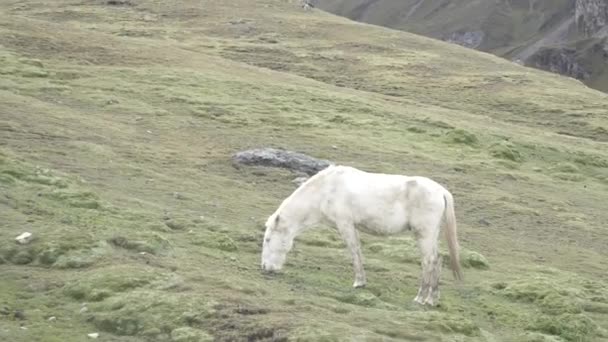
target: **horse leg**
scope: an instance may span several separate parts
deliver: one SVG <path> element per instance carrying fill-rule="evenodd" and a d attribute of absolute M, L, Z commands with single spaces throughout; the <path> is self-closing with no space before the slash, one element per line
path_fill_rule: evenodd
<path fill-rule="evenodd" d="M 339 231 L 351 254 L 355 276 L 353 287 L 358 288 L 364 287 L 366 284 L 366 277 L 363 265 L 363 261 L 360 244 L 360 240 L 357 231 L 352 223 L 341 222 L 337 224 L 338 231 Z"/>
<path fill-rule="evenodd" d="M 421 264 L 422 268 L 422 272 L 420 285 L 418 293 L 414 300 L 420 304 L 427 304 L 434 306 L 438 302 L 440 294 L 439 287 L 439 280 L 441 269 L 441 260 L 438 254 L 438 228 L 436 232 L 429 232 L 418 239 L 422 260 Z"/>

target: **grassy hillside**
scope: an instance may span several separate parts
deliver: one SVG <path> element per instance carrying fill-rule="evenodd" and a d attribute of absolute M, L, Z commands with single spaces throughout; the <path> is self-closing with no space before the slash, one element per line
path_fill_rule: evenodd
<path fill-rule="evenodd" d="M 608 97 L 574 80 L 517 66 L 494 56 L 405 33 L 356 23 L 318 11 L 307 12 L 285 1 L 143 1 L 58 0 L 54 1 L 3 1 L 0 7 L 0 341 L 85 341 L 89 333 L 99 332 L 99 341 L 599 341 L 608 340 L 608 240 L 606 203 L 608 186 Z M 413 239 L 407 234 L 387 239 L 362 235 L 368 288 L 353 290 L 350 258 L 336 232 L 322 228 L 299 237 L 283 274 L 269 278 L 258 271 L 264 220 L 295 189 L 289 171 L 248 167 L 234 168 L 229 157 L 238 150 L 262 146 L 283 147 L 371 171 L 430 176 L 454 192 L 466 282 L 456 286 L 448 272 L 443 272 L 441 305 L 435 309 L 414 305 L 420 266 Z M 29 245 L 17 245 L 13 239 L 25 230 L 36 237 Z"/>
<path fill-rule="evenodd" d="M 608 83 L 606 74 L 607 64 L 605 48 L 606 35 L 597 35 L 592 38 L 576 23 L 575 1 L 561 0 L 478 1 L 466 0 L 445 0 L 439 1 L 417 0 L 324 0 L 317 3 L 324 10 L 359 21 L 415 33 L 457 43 L 468 47 L 495 54 L 510 60 L 520 60 L 529 66 L 570 76 L 582 80 L 591 87 L 604 91 L 608 91 Z"/>

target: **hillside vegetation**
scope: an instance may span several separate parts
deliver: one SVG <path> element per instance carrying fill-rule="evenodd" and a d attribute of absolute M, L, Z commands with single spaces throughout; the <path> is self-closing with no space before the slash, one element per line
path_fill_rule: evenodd
<path fill-rule="evenodd" d="M 90 333 L 99 333 L 98 341 L 604 341 L 608 340 L 608 210 L 608 97 L 572 79 L 515 65 L 495 56 L 398 31 L 357 23 L 316 10 L 304 12 L 297 4 L 279 0 L 174 1 L 114 0 L 1 1 L 0 7 L 0 341 L 86 341 Z M 324 226 L 297 239 L 283 274 L 265 277 L 259 270 L 263 222 L 295 188 L 289 170 L 232 166 L 231 155 L 240 150 L 263 146 L 284 148 L 370 171 L 429 176 L 447 186 L 454 194 L 466 281 L 457 285 L 444 265 L 440 306 L 433 308 L 414 305 L 420 271 L 418 252 L 410 234 L 386 238 L 361 234 L 369 286 L 353 290 L 350 257 L 337 233 Z M 23 246 L 13 240 L 24 231 L 32 232 L 35 240 Z"/>

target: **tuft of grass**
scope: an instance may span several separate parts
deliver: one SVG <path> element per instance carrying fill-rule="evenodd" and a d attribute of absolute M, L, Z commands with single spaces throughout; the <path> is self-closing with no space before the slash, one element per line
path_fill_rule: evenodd
<path fill-rule="evenodd" d="M 490 148 L 490 153 L 493 157 L 509 161 L 516 162 L 523 162 L 523 157 L 520 151 L 516 147 L 513 143 L 506 141 L 501 141 L 503 142 L 493 144 Z"/>
<path fill-rule="evenodd" d="M 75 208 L 92 209 L 101 209 L 101 204 L 98 197 L 95 193 L 88 191 L 59 190 L 54 190 L 51 192 L 43 193 L 42 195 L 47 198 L 67 203 L 70 206 Z"/>
<path fill-rule="evenodd" d="M 565 313 L 557 316 L 549 316 L 541 315 L 529 325 L 529 329 L 538 331 L 544 333 L 561 337 L 567 341 L 584 341 L 588 340 L 594 336 L 598 330 L 597 324 L 590 318 L 586 315 L 580 314 Z"/>
<path fill-rule="evenodd" d="M 67 284 L 63 289 L 64 294 L 76 300 L 83 301 L 101 301 L 118 293 L 129 291 L 149 284 L 155 277 L 153 274 L 126 268 L 115 269 L 111 272 L 99 272 L 91 271 L 86 279 L 80 279 L 74 282 Z"/>
<path fill-rule="evenodd" d="M 368 291 L 356 291 L 354 292 L 347 293 L 337 296 L 336 295 L 336 299 L 344 303 L 352 304 L 365 307 L 375 307 L 381 304 L 381 301 L 372 293 Z"/>
<path fill-rule="evenodd" d="M 551 174 L 556 178 L 557 178 L 561 180 L 573 182 L 580 182 L 586 179 L 583 175 L 570 173 L 568 171 L 567 173 L 563 172 L 558 172 Z"/>
<path fill-rule="evenodd" d="M 160 252 L 168 247 L 169 243 L 168 241 L 159 235 L 156 234 L 147 240 L 135 240 L 127 238 L 123 236 L 113 236 L 106 241 L 113 246 L 136 252 L 141 252 L 149 253 L 155 255 L 159 254 Z"/>
<path fill-rule="evenodd" d="M 471 337 L 480 335 L 480 328 L 473 322 L 465 318 L 445 314 L 429 313 L 424 316 L 428 319 L 425 325 L 425 329 L 428 329 L 442 332 L 462 334 Z"/>
<path fill-rule="evenodd" d="M 473 133 L 463 129 L 454 129 L 449 131 L 446 135 L 447 140 L 452 143 L 461 144 L 472 146 L 476 145 L 479 141 L 476 135 Z"/>
<path fill-rule="evenodd" d="M 223 233 L 216 233 L 212 234 L 209 234 L 199 238 L 192 242 L 196 245 L 200 245 L 219 250 L 229 252 L 234 252 L 238 251 L 238 244 L 229 236 Z"/>
<path fill-rule="evenodd" d="M 483 255 L 477 252 L 466 250 L 461 254 L 461 262 L 464 267 L 479 269 L 486 270 L 490 268 L 489 262 L 487 260 Z"/>
<path fill-rule="evenodd" d="M 210 342 L 214 340 L 212 336 L 206 332 L 201 330 L 188 327 L 180 327 L 172 330 L 170 335 L 172 341 L 177 342 Z"/>
<path fill-rule="evenodd" d="M 580 169 L 575 165 L 571 163 L 561 162 L 563 163 L 558 163 L 558 164 L 551 168 L 551 170 L 560 173 L 579 173 Z"/>

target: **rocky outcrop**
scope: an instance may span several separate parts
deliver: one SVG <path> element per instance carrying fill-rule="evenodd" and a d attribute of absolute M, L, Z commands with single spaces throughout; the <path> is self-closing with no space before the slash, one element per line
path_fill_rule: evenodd
<path fill-rule="evenodd" d="M 581 80 L 585 80 L 590 77 L 589 73 L 577 62 L 576 54 L 576 50 L 567 48 L 543 48 L 529 58 L 526 64 L 533 66 L 537 68 L 572 77 Z"/>
<path fill-rule="evenodd" d="M 607 25 L 608 27 L 608 2 L 605 0 L 576 0 L 575 17 L 578 31 L 586 37 L 596 37 L 599 35 L 608 35 Z"/>
<path fill-rule="evenodd" d="M 243 151 L 237 153 L 232 157 L 233 165 L 251 165 L 273 167 L 283 168 L 298 172 L 301 172 L 311 176 L 331 165 L 330 161 L 314 158 L 302 153 L 295 152 L 271 148 L 262 148 Z"/>
<path fill-rule="evenodd" d="M 445 41 L 458 44 L 466 47 L 475 49 L 479 47 L 483 41 L 485 35 L 483 31 L 467 31 L 463 32 L 454 32 L 446 38 L 444 38 Z"/>

